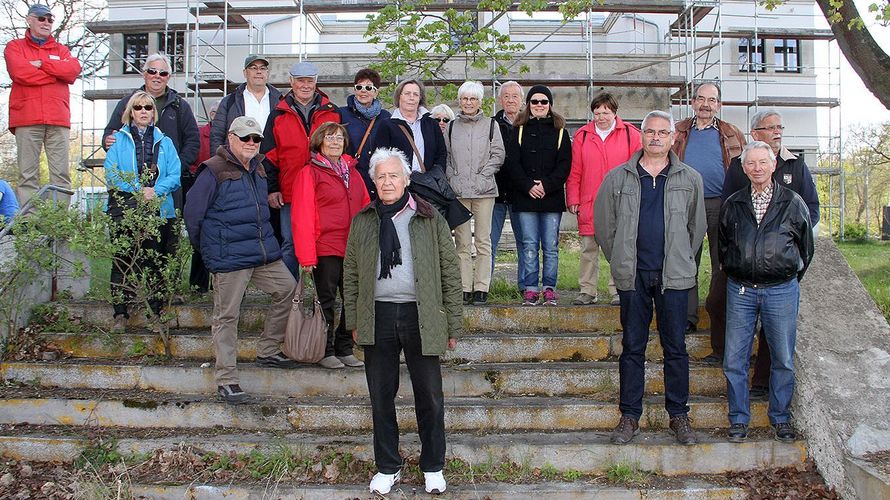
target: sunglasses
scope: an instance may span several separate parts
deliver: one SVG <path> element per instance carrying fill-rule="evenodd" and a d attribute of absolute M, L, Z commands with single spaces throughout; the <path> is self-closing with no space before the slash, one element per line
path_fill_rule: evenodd
<path fill-rule="evenodd" d="M 547 99 L 530 99 L 530 103 L 534 105 L 547 105 L 551 102 Z"/>
<path fill-rule="evenodd" d="M 170 75 L 170 72 L 163 70 L 158 70 L 153 68 L 149 68 L 144 71 L 150 75 L 159 75 L 162 77 L 166 77 Z"/>
<path fill-rule="evenodd" d="M 366 90 L 364 91 L 370 92 L 378 90 L 377 86 L 371 85 L 361 85 L 357 84 L 353 86 L 356 91 Z"/>
<path fill-rule="evenodd" d="M 141 111 L 143 110 L 150 111 L 154 110 L 154 105 L 150 104 L 142 105 L 136 104 L 131 108 L 135 111 Z"/>
<path fill-rule="evenodd" d="M 262 138 L 256 135 L 249 135 L 242 137 L 237 137 L 239 138 L 241 142 L 247 143 L 251 141 L 255 144 L 259 144 L 262 142 Z"/>
<path fill-rule="evenodd" d="M 451 119 L 446 117 L 443 117 L 439 118 L 432 118 L 438 122 L 443 123 L 448 123 L 452 120 Z"/>
<path fill-rule="evenodd" d="M 54 21 L 54 17 L 50 15 L 43 15 L 41 16 L 33 16 L 34 18 L 40 22 L 46 22 L 53 23 Z"/>

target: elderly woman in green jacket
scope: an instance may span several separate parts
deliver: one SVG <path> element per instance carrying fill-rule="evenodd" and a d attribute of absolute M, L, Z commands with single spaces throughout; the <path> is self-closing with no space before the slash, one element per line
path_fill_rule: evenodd
<path fill-rule="evenodd" d="M 445 456 L 444 403 L 439 356 L 456 346 L 456 338 L 462 322 L 461 285 L 458 260 L 448 225 L 431 204 L 408 193 L 410 167 L 403 153 L 395 148 L 378 148 L 370 159 L 369 173 L 377 189 L 378 199 L 367 206 L 353 219 L 344 262 L 344 294 L 347 328 L 365 352 L 365 367 L 372 408 L 375 459 L 378 471 L 369 484 L 370 493 L 386 495 L 399 480 L 403 462 L 398 449 L 399 432 L 396 417 L 395 399 L 399 384 L 399 357 L 403 350 L 412 383 L 419 433 L 422 445 L 420 465 L 425 477 L 425 490 L 429 493 L 443 493 L 447 485 L 442 472 Z"/>

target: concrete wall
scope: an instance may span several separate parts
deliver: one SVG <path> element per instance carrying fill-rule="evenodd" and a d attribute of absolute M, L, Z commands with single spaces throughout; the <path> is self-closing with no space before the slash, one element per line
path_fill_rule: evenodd
<path fill-rule="evenodd" d="M 801 300 L 796 352 L 797 384 L 793 410 L 797 426 L 806 434 L 809 452 L 828 484 L 835 486 L 844 498 L 856 498 L 854 479 L 845 466 L 846 459 L 867 453 L 890 448 L 890 343 L 890 326 L 831 239 L 819 238 L 817 242 L 814 261 L 801 284 Z"/>

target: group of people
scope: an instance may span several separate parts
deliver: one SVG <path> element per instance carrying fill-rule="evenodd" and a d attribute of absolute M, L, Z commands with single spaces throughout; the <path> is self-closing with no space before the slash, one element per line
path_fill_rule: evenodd
<path fill-rule="evenodd" d="M 252 54 L 244 62 L 244 82 L 211 109 L 211 122 L 199 129 L 190 106 L 168 83 L 173 68 L 163 54 L 150 55 L 142 67 L 145 85 L 117 103 L 102 139 L 107 151 L 105 166 L 113 235 L 129 235 L 122 218 L 139 200 L 159 200 L 159 235 L 141 243 L 153 248 L 161 258 L 137 265 L 150 273 L 157 273 L 178 245 L 174 222 L 180 213 L 194 251 L 191 284 L 213 292 L 212 340 L 219 397 L 233 405 L 250 398 L 240 386 L 237 369 L 237 326 L 244 293 L 249 284 L 267 292 L 273 299 L 258 343 L 256 364 L 281 369 L 297 365 L 279 350 L 292 303 L 301 276 L 312 276 L 327 326 L 327 350 L 319 365 L 329 369 L 364 366 L 372 404 L 376 473 L 369 490 L 385 495 L 401 477 L 395 405 L 401 354 L 412 378 L 427 492 L 444 492 L 445 416 L 439 356 L 455 347 L 462 322 L 462 306 L 486 304 L 494 257 L 508 215 L 516 238 L 519 262 L 516 282 L 524 305 L 556 305 L 560 223 L 563 212 L 576 214 L 581 238 L 580 287 L 575 306 L 598 303 L 598 262 L 600 249 L 610 264 L 609 303 L 621 306 L 620 420 L 612 433 L 612 443 L 627 444 L 638 433 L 644 390 L 645 351 L 654 310 L 664 354 L 665 403 L 671 430 L 682 445 L 697 441 L 688 413 L 689 362 L 684 335 L 697 329 L 698 269 L 705 235 L 708 236 L 712 278 L 706 306 L 711 319 L 711 363 L 722 363 L 727 382 L 730 442 L 747 439 L 750 394 L 769 389 L 769 419 L 782 442 L 797 439 L 789 421 L 799 284 L 813 256 L 813 226 L 818 222 L 818 200 L 811 175 L 802 159 L 782 145 L 782 116 L 774 111 L 757 113 L 750 124 L 751 144 L 746 144 L 745 134 L 720 118 L 720 88 L 714 83 L 699 84 L 693 94 L 693 116 L 676 124 L 669 113 L 652 111 L 645 116 L 639 129 L 619 117 L 617 98 L 605 92 L 591 100 L 592 121 L 571 135 L 548 87 L 537 84 L 526 91 L 517 82 L 504 83 L 496 95 L 501 112 L 485 117 L 481 82 L 467 81 L 458 90 L 458 112 L 443 104 L 428 110 L 426 91 L 421 80 L 403 79 L 394 89 L 393 109 L 387 112 L 380 100 L 381 77 L 370 68 L 356 72 L 353 92 L 343 107 L 317 88 L 318 69 L 310 62 L 294 63 L 289 70 L 290 89 L 284 94 L 268 83 L 269 60 Z M 45 5 L 31 5 L 25 39 L 15 41 L 5 47 L 7 64 L 14 82 L 10 126 L 16 135 L 21 173 L 20 192 L 35 190 L 37 166 L 32 160 L 46 140 L 66 132 L 71 119 L 57 108 L 33 121 L 37 109 L 64 100 L 67 113 L 67 87 L 81 70 L 65 48 L 51 40 L 52 13 Z M 124 329 L 128 319 L 125 269 L 131 264 L 116 258 L 112 271 L 115 328 Z M 439 182 L 439 196 L 450 197 L 465 210 L 455 210 L 416 192 L 415 183 Z M 749 392 L 748 369 L 756 330 L 761 336 L 753 389 Z M 46 141 L 51 167 L 63 153 Z M 364 348 L 364 363 L 354 355 L 356 342 Z M 154 314 L 161 314 L 159 301 L 151 301 Z"/>

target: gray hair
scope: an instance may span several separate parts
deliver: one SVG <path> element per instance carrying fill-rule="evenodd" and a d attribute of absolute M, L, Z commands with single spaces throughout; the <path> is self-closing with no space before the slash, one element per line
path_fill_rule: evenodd
<path fill-rule="evenodd" d="M 484 88 L 481 82 L 475 81 L 466 81 L 459 87 L 458 92 L 458 98 L 467 95 L 471 97 L 475 97 L 481 101 L 484 97 Z"/>
<path fill-rule="evenodd" d="M 522 86 L 518 82 L 511 80 L 502 84 L 499 88 L 498 92 L 498 96 L 501 97 L 507 87 L 514 86 L 518 88 L 520 94 L 520 98 L 524 100 L 524 92 Z"/>
<path fill-rule="evenodd" d="M 695 88 L 693 94 L 693 98 L 697 98 L 699 91 L 702 87 L 710 85 L 714 87 L 717 91 L 717 97 L 718 101 L 722 101 L 722 93 L 721 88 L 718 82 L 714 81 L 706 81 L 698 84 Z"/>
<path fill-rule="evenodd" d="M 455 120 L 455 114 L 452 108 L 445 104 L 441 104 L 434 106 L 430 112 L 430 116 L 434 118 L 437 114 L 440 115 L 444 115 L 451 120 Z"/>
<path fill-rule="evenodd" d="M 750 125 L 750 130 L 753 130 L 760 125 L 763 121 L 772 116 L 777 116 L 781 121 L 782 115 L 778 111 L 772 110 L 767 110 L 765 111 L 761 111 L 757 113 L 751 118 Z"/>
<path fill-rule="evenodd" d="M 372 182 L 376 175 L 376 167 L 385 162 L 393 159 L 398 160 L 402 168 L 405 177 L 410 179 L 411 169 L 404 153 L 400 150 L 396 148 L 381 147 L 376 149 L 369 160 L 369 175 L 372 180 Z"/>
<path fill-rule="evenodd" d="M 150 64 L 156 61 L 162 61 L 164 64 L 168 72 L 172 73 L 172 66 L 168 57 L 162 52 L 158 52 L 148 56 L 143 64 L 142 71 L 144 72 L 148 69 Z"/>
<path fill-rule="evenodd" d="M 741 162 L 743 166 L 745 162 L 748 154 L 748 153 L 756 149 L 762 149 L 767 151 L 772 162 L 776 162 L 776 157 L 770 145 L 765 142 L 761 141 L 754 141 L 747 144 L 743 149 L 741 155 Z"/>
<path fill-rule="evenodd" d="M 669 122 L 670 126 L 670 131 L 673 132 L 675 131 L 675 126 L 674 121 L 672 115 L 666 112 L 658 110 L 653 110 L 648 113 L 643 120 L 641 124 L 641 129 L 645 130 L 647 122 L 653 118 L 658 118 L 663 119 Z"/>

